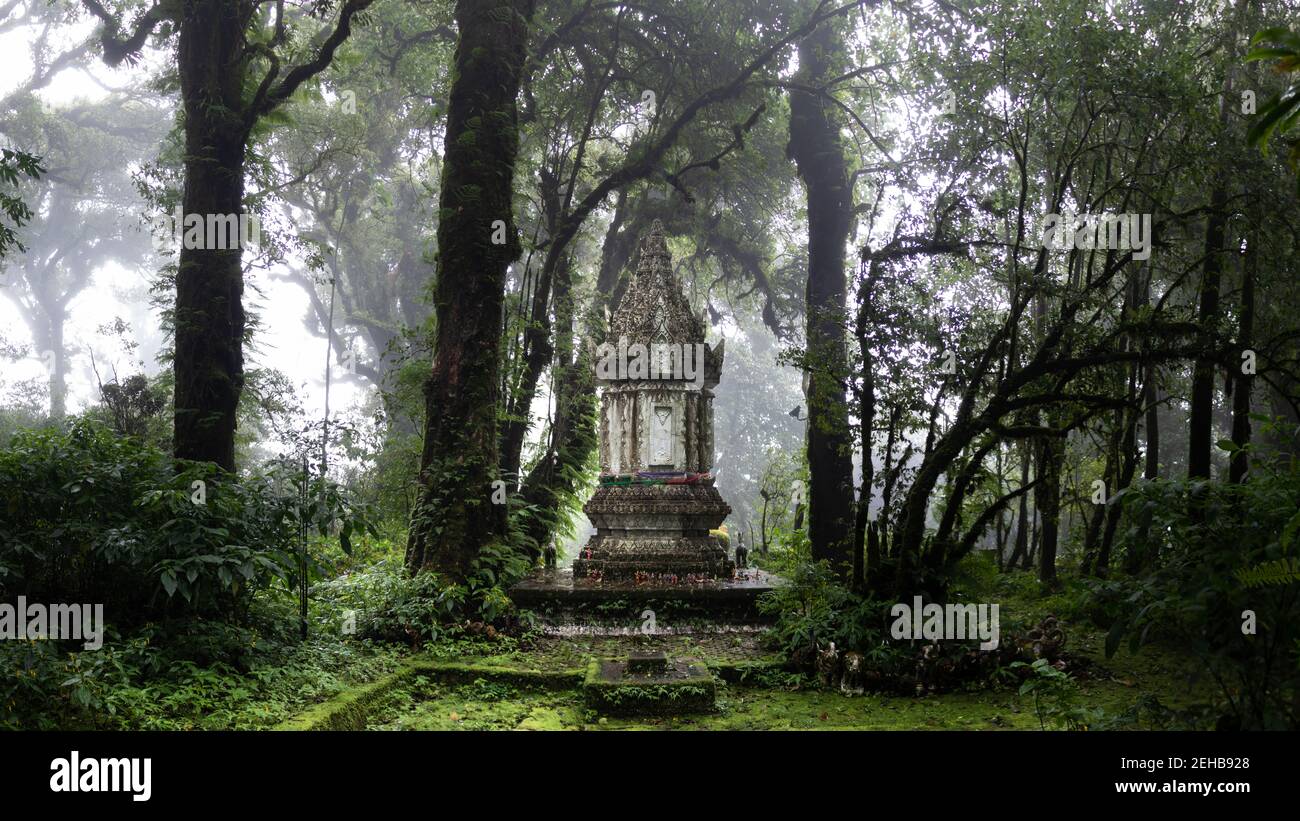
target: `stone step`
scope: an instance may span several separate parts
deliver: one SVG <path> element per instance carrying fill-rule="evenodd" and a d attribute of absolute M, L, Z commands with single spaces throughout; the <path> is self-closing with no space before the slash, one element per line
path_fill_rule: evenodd
<path fill-rule="evenodd" d="M 760 570 L 741 571 L 746 575 L 732 579 L 675 585 L 575 578 L 569 569 L 536 572 L 509 590 L 516 607 L 536 614 L 543 632 L 552 635 L 661 635 L 713 633 L 752 633 L 764 631 L 771 620 L 758 609 L 758 600 L 785 580 Z"/>

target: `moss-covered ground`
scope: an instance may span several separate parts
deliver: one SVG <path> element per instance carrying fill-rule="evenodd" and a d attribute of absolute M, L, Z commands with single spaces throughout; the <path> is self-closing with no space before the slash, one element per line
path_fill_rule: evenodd
<path fill-rule="evenodd" d="M 1034 730 L 1053 726 L 1052 716 L 1040 709 L 1057 701 L 1021 694 L 1017 686 L 980 682 L 967 690 L 915 697 L 887 694 L 843 695 L 781 668 L 780 657 L 764 646 L 759 633 L 654 637 L 582 637 L 479 640 L 429 648 L 398 673 L 350 689 L 286 722 L 285 729 L 459 730 L 600 730 L 623 729 L 724 730 L 895 730 L 899 729 Z M 1156 696 L 1165 707 L 1183 707 L 1205 700 L 1205 687 L 1190 685 L 1196 662 L 1176 648 L 1149 645 L 1134 653 L 1124 646 L 1110 659 L 1105 658 L 1105 633 L 1074 609 L 1087 598 L 1075 590 L 1043 591 L 1030 573 L 1000 574 L 983 556 L 967 561 L 957 582 L 958 599 L 1000 604 L 1003 635 L 1055 613 L 1065 627 L 1070 703 L 1107 719 L 1121 716 L 1145 696 Z M 589 710 L 581 682 L 592 657 L 624 657 L 633 651 L 662 651 L 674 659 L 699 660 L 719 678 L 715 712 L 690 716 L 636 718 L 601 716 Z"/>
<path fill-rule="evenodd" d="M 582 730 L 639 729 L 723 730 L 863 729 L 1034 730 L 1053 726 L 1049 715 L 1043 723 L 1032 694 L 1021 695 L 1014 684 L 976 683 L 969 690 L 916 697 L 870 693 L 852 696 L 822 689 L 806 677 L 781 670 L 780 659 L 764 646 L 759 633 L 690 636 L 536 637 L 433 647 L 406 671 L 316 706 L 285 728 L 344 727 L 383 730 Z M 1000 574 L 985 562 L 971 560 L 958 584 L 963 600 L 1000 603 L 1003 634 L 1054 613 L 1066 628 L 1072 703 L 1110 717 L 1121 715 L 1144 696 L 1154 696 L 1170 708 L 1205 700 L 1206 690 L 1189 685 L 1196 663 L 1173 647 L 1148 646 L 1135 653 L 1122 646 L 1110 660 L 1104 657 L 1105 632 L 1071 609 L 1084 598 L 1069 589 L 1044 593 L 1029 573 Z M 696 659 L 708 665 L 719 680 L 716 711 L 702 715 L 632 718 L 600 716 L 588 709 L 581 684 L 585 668 L 592 657 L 623 657 L 632 651 L 665 651 L 670 657 Z"/>
<path fill-rule="evenodd" d="M 1031 696 L 1020 696 L 1014 688 L 940 694 L 917 698 L 872 694 L 853 696 L 818 689 L 806 680 L 792 675 L 770 672 L 744 684 L 719 683 L 717 710 L 714 714 L 660 718 L 603 718 L 588 711 L 580 688 L 544 689 L 484 677 L 471 682 L 447 683 L 428 677 L 394 691 L 384 705 L 368 718 L 367 728 L 385 730 L 474 730 L 497 729 L 547 730 L 666 729 L 727 730 L 861 729 L 866 730 L 922 729 L 996 730 L 1041 728 Z M 1167 703 L 1177 703 L 1178 684 L 1167 666 L 1173 662 L 1164 653 L 1145 653 L 1120 658 L 1110 671 L 1097 670 L 1099 677 L 1079 682 L 1079 702 L 1115 714 L 1131 706 L 1142 692 L 1156 692 Z"/>
<path fill-rule="evenodd" d="M 725 633 L 713 634 L 651 636 L 587 636 L 560 638 L 540 638 L 522 642 L 518 646 L 501 653 L 490 653 L 480 659 L 482 663 L 508 666 L 523 665 L 530 669 L 555 671 L 585 668 L 590 657 L 620 657 L 637 650 L 649 652 L 661 651 L 672 657 L 694 657 L 716 662 L 731 662 L 777 660 L 777 655 L 762 647 L 759 633 Z"/>

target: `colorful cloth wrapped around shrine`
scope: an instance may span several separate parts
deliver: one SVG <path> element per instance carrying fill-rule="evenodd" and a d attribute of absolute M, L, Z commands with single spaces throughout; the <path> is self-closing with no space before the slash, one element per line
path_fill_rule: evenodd
<path fill-rule="evenodd" d="M 674 471 L 639 471 L 632 474 L 601 475 L 600 480 L 600 486 L 660 485 L 664 484 L 677 485 L 692 485 L 710 482 L 713 478 L 711 473 L 706 472 L 702 473 Z"/>

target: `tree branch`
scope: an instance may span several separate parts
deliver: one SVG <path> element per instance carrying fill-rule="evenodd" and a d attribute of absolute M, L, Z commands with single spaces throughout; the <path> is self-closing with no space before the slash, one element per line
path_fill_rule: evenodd
<path fill-rule="evenodd" d="M 324 42 L 316 56 L 311 60 L 290 69 L 281 82 L 272 89 L 264 78 L 263 87 L 247 111 L 246 122 L 250 128 L 257 118 L 273 110 L 285 101 L 305 82 L 328 68 L 337 49 L 350 37 L 354 18 L 373 4 L 374 0 L 348 0 L 341 11 L 337 25 Z"/>
<path fill-rule="evenodd" d="M 98 0 L 82 0 L 82 5 L 104 23 L 100 34 L 105 64 L 116 66 L 125 61 L 129 64 L 134 63 L 148 38 L 152 35 L 158 24 L 171 17 L 172 10 L 166 7 L 165 0 L 157 0 L 136 22 L 130 35 L 124 38 L 120 36 L 121 24 Z"/>

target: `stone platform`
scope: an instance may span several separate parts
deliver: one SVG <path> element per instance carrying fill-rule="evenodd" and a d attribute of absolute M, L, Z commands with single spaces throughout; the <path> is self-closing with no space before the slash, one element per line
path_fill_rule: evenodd
<path fill-rule="evenodd" d="M 542 618 L 545 632 L 556 633 L 561 626 L 593 627 L 572 631 L 599 634 L 659 635 L 722 632 L 739 628 L 761 629 L 768 619 L 756 607 L 759 597 L 785 582 L 782 578 L 757 569 L 738 571 L 734 578 L 671 584 L 622 580 L 595 580 L 575 577 L 570 569 L 538 571 L 511 588 L 509 595 L 519 608 L 532 611 Z M 646 610 L 654 613 L 651 620 L 646 615 Z"/>

